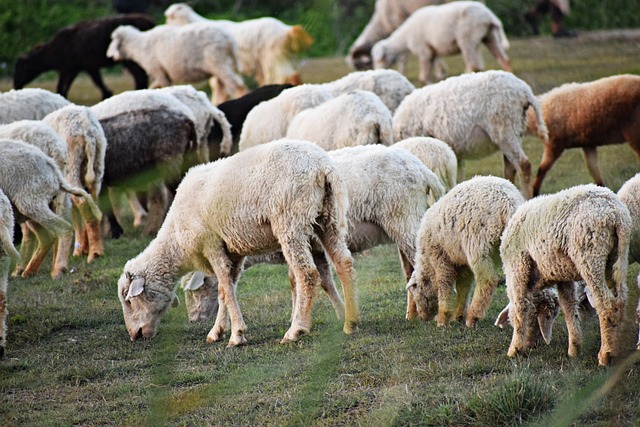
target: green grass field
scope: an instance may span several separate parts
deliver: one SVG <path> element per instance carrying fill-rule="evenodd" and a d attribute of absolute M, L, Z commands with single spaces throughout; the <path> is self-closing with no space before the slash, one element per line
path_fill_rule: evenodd
<path fill-rule="evenodd" d="M 499 288 L 487 316 L 474 331 L 458 324 L 439 329 L 434 322 L 405 321 L 405 284 L 394 246 L 382 246 L 354 256 L 362 321 L 356 334 L 345 337 L 327 298 L 319 292 L 314 311 L 313 329 L 298 344 L 278 344 L 289 325 L 290 295 L 286 266 L 259 265 L 249 270 L 241 277 L 237 293 L 247 326 L 248 345 L 227 350 L 225 342 L 206 344 L 205 337 L 212 324 L 188 324 L 184 305 L 172 309 L 162 322 L 156 339 L 131 342 L 126 332 L 115 286 L 125 262 L 143 250 L 150 241 L 131 231 L 123 238 L 106 242 L 106 255 L 90 265 L 79 259 L 71 259 L 72 271 L 56 282 L 48 278 L 48 263 L 37 277 L 9 279 L 9 341 L 0 368 L 0 426 L 186 425 L 279 425 L 405 425 L 464 426 L 531 425 L 631 426 L 640 424 L 640 366 L 635 348 L 637 332 L 633 314 L 638 298 L 636 264 L 629 269 L 628 319 L 624 331 L 624 359 L 612 368 L 598 368 L 599 331 L 596 317 L 584 320 L 584 352 L 576 359 L 567 358 L 567 330 L 559 317 L 551 344 L 532 350 L 528 356 L 509 359 L 506 355 L 512 331 L 496 329 L 492 322 L 507 302 L 504 287 Z M 640 33 L 593 33 L 560 42 L 547 37 L 513 40 L 510 52 L 515 73 L 540 93 L 568 81 L 586 81 L 617 73 L 640 73 Z M 640 164 L 627 145 L 615 145 L 600 149 L 601 169 L 608 186 L 615 191 L 640 169 Z M 580 151 L 567 151 L 547 176 L 542 190 L 547 193 L 591 181 Z M 342 57 L 301 61 L 302 78 L 308 82 L 329 81 L 350 72 Z M 97 103 L 98 92 L 84 75 L 73 86 L 70 98 L 81 105 Z M 501 158 L 498 154 L 466 165 L 467 174 L 502 174 Z M 523 146 L 536 170 L 541 154 L 541 142 L 526 136 Z M 133 88 L 130 77 L 111 72 L 106 81 L 116 92 Z M 450 74 L 462 72 L 461 58 L 447 58 Z M 53 89 L 56 83 L 51 74 L 30 85 Z M 412 61 L 409 75 L 416 84 L 417 68 Z M 0 81 L 0 90 L 10 89 L 11 81 Z M 496 68 L 493 58 L 487 58 L 487 68 Z"/>

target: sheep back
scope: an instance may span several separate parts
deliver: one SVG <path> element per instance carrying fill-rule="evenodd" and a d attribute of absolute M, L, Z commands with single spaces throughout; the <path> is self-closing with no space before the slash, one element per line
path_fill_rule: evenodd
<path fill-rule="evenodd" d="M 50 113 L 58 109 L 70 104 L 70 102 L 60 95 L 54 93 L 44 89 L 34 88 L 25 88 L 27 89 L 11 90 L 0 94 L 0 124 L 5 124 L 20 120 L 40 120 Z"/>

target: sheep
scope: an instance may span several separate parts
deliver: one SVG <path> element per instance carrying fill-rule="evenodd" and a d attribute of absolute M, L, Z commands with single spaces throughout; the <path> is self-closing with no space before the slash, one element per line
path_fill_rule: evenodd
<path fill-rule="evenodd" d="M 152 234 L 159 229 L 167 209 L 168 201 L 168 193 L 165 182 L 178 180 L 185 169 L 185 156 L 190 150 L 195 148 L 197 138 L 193 121 L 180 111 L 158 107 L 154 108 L 139 108 L 99 120 L 108 142 L 105 157 L 105 170 L 103 184 L 109 188 L 112 205 L 116 205 L 115 196 L 119 189 L 128 189 L 130 197 L 139 185 L 148 191 L 149 214 L 143 232 L 146 236 Z"/>
<path fill-rule="evenodd" d="M 587 167 L 595 183 L 601 186 L 605 185 L 598 165 L 597 152 L 598 146 L 622 143 L 626 140 L 640 159 L 640 134 L 638 130 L 640 123 L 640 76 L 624 74 L 607 77 L 586 83 L 568 83 L 554 89 L 538 97 L 542 110 L 542 115 L 548 131 L 548 139 L 543 139 L 544 147 L 543 156 L 533 186 L 533 194 L 538 196 L 545 176 L 566 148 L 582 148 Z M 527 132 L 536 136 L 538 130 L 531 110 L 528 115 Z"/>
<path fill-rule="evenodd" d="M 541 134 L 546 134 L 546 128 L 542 118 L 540 106 L 529 85 L 512 74 L 502 71 L 490 70 L 481 72 L 460 75 L 416 90 L 405 98 L 394 115 L 393 120 L 394 137 L 396 141 L 415 136 L 430 136 L 442 140 L 451 146 L 458 158 L 458 183 L 464 179 L 464 169 L 463 164 L 466 159 L 482 158 L 498 150 L 503 153 L 505 178 L 513 180 L 517 171 L 520 177 L 521 189 L 526 198 L 531 198 L 531 187 L 530 183 L 531 165 L 522 148 L 522 138 L 525 128 L 527 107 L 534 107 Z"/>
<path fill-rule="evenodd" d="M 303 84 L 283 91 L 277 96 L 269 100 L 262 102 L 252 109 L 247 116 L 240 135 L 239 146 L 240 151 L 256 145 L 261 144 L 285 137 L 289 126 L 295 115 L 303 110 L 317 106 L 332 98 L 331 94 L 320 85 Z"/>
<path fill-rule="evenodd" d="M 7 326 L 6 320 L 8 315 L 7 301 L 8 276 L 10 265 L 10 260 L 12 259 L 17 262 L 20 260 L 20 255 L 13 244 L 14 219 L 12 207 L 9 200 L 2 190 L 0 190 L 0 359 L 3 357 L 6 344 Z"/>
<path fill-rule="evenodd" d="M 63 174 L 66 174 L 67 166 L 67 148 L 66 144 L 51 126 L 41 121 L 33 120 L 19 120 L 6 125 L 0 125 L 0 139 L 20 140 L 36 147 L 53 160 Z M 21 263 L 17 263 L 14 275 L 19 275 L 25 268 L 35 251 L 39 253 L 47 253 L 50 247 L 42 247 L 41 242 L 37 242 L 40 247 L 36 249 L 32 231 L 33 225 L 26 222 L 21 225 L 22 234 L 21 255 Z M 59 238 L 56 243 L 56 249 L 51 274 L 52 278 L 59 278 L 68 265 L 68 257 L 71 244 L 69 239 Z M 71 206 L 65 193 L 61 193 L 54 199 L 54 211 L 58 214 L 69 218 Z M 37 271 L 41 265 L 33 263 L 32 267 L 33 271 Z"/>
<path fill-rule="evenodd" d="M 107 142 L 102 127 L 97 118 L 89 107 L 70 105 L 59 109 L 45 116 L 42 120 L 54 128 L 57 133 L 66 141 L 67 149 L 67 170 L 66 179 L 71 185 L 84 188 L 92 197 L 97 202 L 101 189 L 104 172 L 104 160 Z M 83 199 L 72 196 L 75 227 L 76 242 L 73 253 L 75 257 L 87 253 L 87 262 L 92 262 L 96 257 L 104 255 L 104 248 L 101 235 L 99 218 L 93 216 L 90 208 Z"/>
<path fill-rule="evenodd" d="M 112 68 L 116 63 L 105 55 L 111 39 L 111 32 L 121 25 L 131 25 L 143 31 L 153 27 L 154 23 L 148 16 L 136 14 L 99 18 L 101 19 L 86 20 L 60 30 L 46 43 L 37 45 L 28 52 L 17 59 L 14 72 L 14 89 L 21 89 L 27 84 L 45 71 L 54 70 L 58 71 L 59 75 L 57 86 L 57 92 L 66 98 L 74 80 L 81 71 L 86 71 L 100 91 L 103 99 L 110 97 L 113 93 L 103 82 L 100 72 L 100 68 Z M 139 65 L 131 61 L 124 61 L 123 65 L 131 74 L 135 81 L 135 89 L 141 89 L 146 88 L 148 83 L 147 75 Z"/>
<path fill-rule="evenodd" d="M 349 53 L 346 59 L 348 64 L 359 70 L 367 69 L 372 67 L 371 50 L 372 46 L 380 40 L 389 36 L 395 30 L 415 11 L 425 6 L 444 3 L 444 0 L 377 0 L 375 4 L 375 10 L 369 22 L 349 49 Z"/>
<path fill-rule="evenodd" d="M 359 317 L 355 296 L 352 266 L 353 260 L 344 240 L 348 202 L 345 187 L 324 150 L 309 142 L 283 139 L 259 146 L 224 159 L 191 168 L 179 186 L 168 214 L 156 237 L 141 254 L 127 262 L 118 283 L 118 293 L 130 339 L 154 337 L 160 319 L 166 312 L 173 298 L 178 277 L 189 271 L 200 271 L 218 278 L 220 309 L 214 325 L 207 338 L 208 342 L 219 341 L 225 333 L 228 310 L 232 329 L 228 346 L 237 346 L 246 343 L 244 321 L 237 302 L 235 288 L 245 256 L 281 250 L 296 279 L 298 297 L 291 324 L 281 343 L 296 341 L 311 328 L 311 312 L 315 287 L 320 283 L 320 275 L 314 264 L 310 246 L 313 239 L 319 240 L 332 261 L 342 284 L 345 301 L 344 333 L 352 333 Z M 211 209 L 212 206 L 224 206 L 224 209 Z"/>
<path fill-rule="evenodd" d="M 631 235 L 628 256 L 628 261 L 630 264 L 636 262 L 640 263 L 640 195 L 640 174 L 637 174 L 625 182 L 617 192 L 618 197 L 627 207 L 630 213 L 632 222 Z M 636 321 L 640 324 L 640 300 L 636 310 Z M 637 348 L 640 351 L 640 331 L 639 329 Z M 637 281 L 640 288 L 640 274 Z"/>
<path fill-rule="evenodd" d="M 38 148 L 18 140 L 6 139 L 0 139 L 0 187 L 12 203 L 17 213 L 16 221 L 22 221 L 26 219 L 33 221 L 32 231 L 36 234 L 39 243 L 38 248 L 21 275 L 28 276 L 36 272 L 56 236 L 63 234 L 72 228 L 70 223 L 50 210 L 49 205 L 54 198 L 61 191 L 84 198 L 95 216 L 100 219 L 101 213 L 97 206 L 90 196 L 84 189 L 71 186 L 66 182 L 58 166 Z"/>
<path fill-rule="evenodd" d="M 524 200 L 514 185 L 505 179 L 491 176 L 477 176 L 457 185 L 428 209 L 422 219 L 416 238 L 415 270 L 406 287 L 413 296 L 419 317 L 424 320 L 432 319 L 437 312 L 437 326 L 445 326 L 451 318 L 465 322 L 468 327 L 474 328 L 479 320 L 484 318 L 500 278 L 497 269 L 499 264 L 498 249 L 501 235 L 509 219 Z M 468 301 L 471 282 L 475 278 L 476 283 L 472 299 Z M 456 294 L 455 310 L 451 310 L 451 294 Z"/>
<path fill-rule="evenodd" d="M 196 22 L 205 22 L 228 31 L 235 40 L 238 46 L 239 73 L 253 78 L 258 85 L 289 83 L 299 86 L 302 82 L 294 64 L 295 55 L 309 48 L 313 42 L 313 38 L 299 25 L 290 26 L 272 17 L 265 17 L 238 22 L 223 20 L 209 20 L 196 13 L 190 6 L 184 3 L 176 3 L 168 7 L 164 14 L 168 25 L 183 25 Z"/>
<path fill-rule="evenodd" d="M 582 279 L 592 296 L 600 323 L 601 343 L 598 359 L 599 365 L 608 365 L 618 354 L 618 339 L 623 320 L 627 293 L 626 278 L 632 221 L 628 209 L 611 190 L 590 184 L 572 187 L 554 194 L 539 196 L 520 206 L 509 222 L 503 234 L 500 252 L 503 263 L 508 297 L 513 310 L 510 316 L 514 327 L 513 336 L 507 355 L 511 357 L 528 349 L 531 345 L 529 315 L 532 291 L 546 288 L 557 284 L 560 304 L 569 334 L 568 356 L 573 357 L 578 356 L 582 343 L 582 335 L 578 311 L 578 303 L 573 282 Z"/>
<path fill-rule="evenodd" d="M 420 159 L 422 163 L 436 174 L 442 183 L 446 193 L 456 185 L 457 173 L 457 157 L 449 145 L 442 141 L 435 138 L 427 137 L 413 137 L 396 142 L 393 147 L 405 149 Z M 434 199 L 430 199 L 430 204 L 436 203 Z"/>
<path fill-rule="evenodd" d="M 479 48 L 481 43 L 485 44 L 491 53 L 497 60 L 502 69 L 511 72 L 510 61 L 504 50 L 510 47 L 501 22 L 489 8 L 476 1 L 456 1 L 448 4 L 424 7 L 416 11 L 398 28 L 387 38 L 379 41 L 370 49 L 374 68 L 389 68 L 409 51 L 418 57 L 420 66 L 419 80 L 425 84 L 430 82 L 434 61 L 439 56 L 462 53 L 465 64 L 465 72 L 479 71 L 484 69 L 484 62 Z"/>
<path fill-rule="evenodd" d="M 393 143 L 392 120 L 391 112 L 374 93 L 368 91 L 354 90 L 331 99 L 318 106 L 301 111 L 292 119 L 286 134 L 287 138 L 307 140 L 314 142 L 326 150 L 333 150 L 349 146 L 376 144 L 382 144 L 388 146 Z"/>
<path fill-rule="evenodd" d="M 397 71 L 393 70 L 380 69 L 374 70 L 352 72 L 341 78 L 321 85 L 321 86 L 329 91 L 331 95 L 336 96 L 357 89 L 366 90 L 376 93 L 393 114 L 405 97 L 416 89 L 414 85 L 403 75 Z"/>
<path fill-rule="evenodd" d="M 56 94 L 44 89 L 34 88 L 25 88 L 27 89 L 11 90 L 0 94 L 0 124 L 7 124 L 19 120 L 40 120 L 53 111 L 71 104 L 70 102 L 60 95 Z"/>
<path fill-rule="evenodd" d="M 111 35 L 112 40 L 107 50 L 107 56 L 117 61 L 132 60 L 138 63 L 152 79 L 151 88 L 164 87 L 176 82 L 192 83 L 209 78 L 212 94 L 212 102 L 217 105 L 231 97 L 243 96 L 247 90 L 241 77 L 236 73 L 237 65 L 237 47 L 232 37 L 224 30 L 202 23 L 177 26 L 159 25 L 147 31 L 141 31 L 131 25 L 119 26 Z"/>

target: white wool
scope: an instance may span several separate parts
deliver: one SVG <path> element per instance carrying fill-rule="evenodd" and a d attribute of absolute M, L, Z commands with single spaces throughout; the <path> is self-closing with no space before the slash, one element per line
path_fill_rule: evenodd
<path fill-rule="evenodd" d="M 43 118 L 48 114 L 71 103 L 60 95 L 44 89 L 36 88 L 26 88 L 18 90 L 11 90 L 0 94 L 0 124 L 5 124 L 20 120 L 39 120 Z"/>

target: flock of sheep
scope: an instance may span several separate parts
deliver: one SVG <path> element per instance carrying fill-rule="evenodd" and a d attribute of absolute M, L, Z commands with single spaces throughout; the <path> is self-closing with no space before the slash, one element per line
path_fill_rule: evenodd
<path fill-rule="evenodd" d="M 102 215 L 95 202 L 103 186 L 108 190 L 114 212 L 105 212 L 113 235 L 118 235 L 117 201 L 124 192 L 134 214 L 134 225 L 155 238 L 141 254 L 126 263 L 117 287 L 130 339 L 153 338 L 161 319 L 175 300 L 179 282 L 184 291 L 190 320 L 216 319 L 207 341 L 222 341 L 230 325 L 229 347 L 246 344 L 246 325 L 235 293 L 242 270 L 261 262 L 288 264 L 292 296 L 291 324 L 281 342 L 295 342 L 312 328 L 312 307 L 318 285 L 325 291 L 349 335 L 360 321 L 351 254 L 385 243 L 396 243 L 407 284 L 406 318 L 436 319 L 439 326 L 458 320 L 473 328 L 484 317 L 504 271 L 509 302 L 495 324 L 512 324 L 514 331 L 508 356 L 526 351 L 540 339 L 549 342 L 554 319 L 561 308 L 569 333 L 569 356 L 576 356 L 581 348 L 580 299 L 586 293 L 599 318 L 602 341 L 598 361 L 606 366 L 617 356 L 627 297 L 626 276 L 629 262 L 640 262 L 640 174 L 630 179 L 616 194 L 602 186 L 582 185 L 539 197 L 543 177 L 565 148 L 581 147 L 596 183 L 604 186 L 597 164 L 596 146 L 628 142 L 640 156 L 640 76 L 618 75 L 587 83 L 565 85 L 536 97 L 527 83 L 510 72 L 507 38 L 497 17 L 482 2 L 462 1 L 419 8 L 430 2 L 406 1 L 412 16 L 397 17 L 396 2 L 378 0 L 373 18 L 349 52 L 349 61 L 356 67 L 374 66 L 375 70 L 353 72 L 337 80 L 321 84 L 301 84 L 292 56 L 312 42 L 304 30 L 267 17 L 245 22 L 207 21 L 184 3 L 171 5 L 165 12 L 168 24 L 145 30 L 126 25 L 114 28 L 106 54 L 116 60 L 134 60 L 152 79 L 151 89 L 136 89 L 112 96 L 90 107 L 74 105 L 61 96 L 41 89 L 20 89 L 0 94 L 0 242 L 4 258 L 0 280 L 1 353 L 6 343 L 6 292 L 11 258 L 17 263 L 13 275 L 34 275 L 53 246 L 52 277 L 63 275 L 71 252 L 90 261 L 103 254 Z M 402 73 L 387 68 L 411 51 L 419 57 L 423 83 L 445 72 L 439 56 L 462 52 L 467 72 L 417 89 Z M 503 153 L 505 178 L 480 176 L 465 180 L 463 163 L 496 152 Z M 534 183 L 530 163 L 521 146 L 526 131 L 541 138 L 545 153 Z M 483 71 L 479 44 L 484 42 L 504 70 Z M 214 101 L 190 85 L 170 86 L 175 82 L 193 82 L 209 77 Z M 23 232 L 19 253 L 13 245 L 14 220 Z M 248 93 L 241 76 L 251 77 L 262 87 Z M 342 297 L 336 288 L 330 264 L 342 285 Z M 146 209 L 138 197 L 146 193 Z M 518 174 L 520 190 L 512 184 Z"/>

